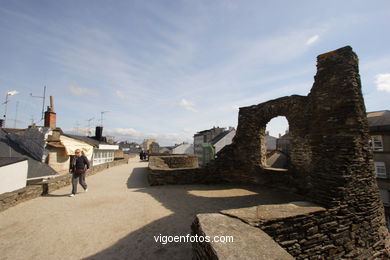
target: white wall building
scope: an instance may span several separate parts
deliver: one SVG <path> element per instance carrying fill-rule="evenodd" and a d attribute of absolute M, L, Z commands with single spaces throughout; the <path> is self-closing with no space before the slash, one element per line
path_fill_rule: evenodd
<path fill-rule="evenodd" d="M 28 162 L 27 158 L 15 157 L 0 157 L 0 194 L 17 190 L 26 187 L 28 168 Z"/>
<path fill-rule="evenodd" d="M 215 149 L 215 153 L 218 153 L 224 146 L 229 145 L 231 144 L 234 137 L 236 133 L 236 130 L 232 128 L 232 130 L 231 128 L 227 134 L 222 136 L 221 139 L 217 140 L 213 143 L 213 145 Z"/>
<path fill-rule="evenodd" d="M 194 154 L 194 146 L 193 144 L 189 144 L 183 143 L 173 148 L 172 151 L 173 154 Z"/>

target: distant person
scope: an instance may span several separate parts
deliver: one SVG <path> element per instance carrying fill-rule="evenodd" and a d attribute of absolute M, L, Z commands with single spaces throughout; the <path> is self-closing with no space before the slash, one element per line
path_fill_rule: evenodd
<path fill-rule="evenodd" d="M 142 161 L 144 157 L 144 152 L 142 149 L 139 154 L 140 160 Z"/>
<path fill-rule="evenodd" d="M 85 192 L 89 191 L 88 190 L 87 185 L 85 181 L 85 176 L 87 171 L 90 167 L 89 161 L 88 160 L 86 156 L 81 154 L 81 150 L 80 149 L 76 149 L 75 151 L 75 155 L 72 161 L 72 166 L 71 170 L 72 174 L 72 193 L 68 196 L 73 197 L 74 197 L 77 192 L 77 181 L 79 178 L 79 182 L 82 187 L 83 187 Z"/>

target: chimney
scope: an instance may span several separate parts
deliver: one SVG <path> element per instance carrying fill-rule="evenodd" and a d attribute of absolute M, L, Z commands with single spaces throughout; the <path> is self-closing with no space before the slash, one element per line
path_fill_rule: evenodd
<path fill-rule="evenodd" d="M 103 128 L 102 126 L 97 126 L 95 132 L 95 139 L 96 139 L 100 141 L 102 140 L 102 136 Z"/>
<path fill-rule="evenodd" d="M 47 107 L 47 112 L 46 110 L 45 115 L 44 126 L 48 128 L 52 129 L 56 128 L 56 114 L 54 111 L 54 107 L 53 96 L 50 96 L 50 106 Z"/>

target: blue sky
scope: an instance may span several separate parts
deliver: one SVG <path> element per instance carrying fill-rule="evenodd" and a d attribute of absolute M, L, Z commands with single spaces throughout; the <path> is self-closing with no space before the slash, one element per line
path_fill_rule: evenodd
<path fill-rule="evenodd" d="M 102 111 L 109 111 L 104 114 L 104 133 L 115 137 L 119 140 L 141 141 L 145 138 L 156 138 L 162 146 L 186 141 L 191 143 L 194 133 L 216 126 L 224 127 L 237 126 L 238 108 L 261 103 L 271 99 L 294 94 L 307 95 L 313 83 L 313 77 L 316 72 L 316 56 L 350 44 L 359 57 L 362 85 L 367 111 L 389 109 L 390 87 L 390 1 L 223 1 L 204 1 L 200 0 L 166 1 L 160 0 L 140 1 L 20 1 L 0 0 L 0 87 L 3 103 L 7 92 L 15 90 L 20 93 L 9 97 L 7 117 L 7 126 L 24 128 L 33 121 L 41 125 L 42 99 L 30 97 L 30 92 L 35 96 L 43 96 L 43 86 L 47 86 L 47 96 L 53 95 L 58 127 L 71 132 L 75 127 L 86 128 L 90 117 L 92 126 L 98 125 Z M 286 126 L 277 118 L 269 128 L 273 136 L 285 131 Z"/>

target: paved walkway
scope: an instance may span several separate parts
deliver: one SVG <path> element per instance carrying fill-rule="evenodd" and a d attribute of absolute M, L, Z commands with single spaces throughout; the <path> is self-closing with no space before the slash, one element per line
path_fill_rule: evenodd
<path fill-rule="evenodd" d="M 86 178 L 90 190 L 85 194 L 79 185 L 81 192 L 72 198 L 67 196 L 72 188 L 69 186 L 58 190 L 49 195 L 25 202 L 0 213 L 0 259 L 147 259 L 191 259 L 191 243 L 169 243 L 165 245 L 155 242 L 154 236 L 165 235 L 186 235 L 191 233 L 190 226 L 196 213 L 214 212 L 225 209 L 254 206 L 259 204 L 282 203 L 294 200 L 291 196 L 270 190 L 244 186 L 237 187 L 229 186 L 185 185 L 149 186 L 146 179 L 147 169 L 147 163 L 132 158 L 128 165 L 123 165 L 111 168 Z"/>

